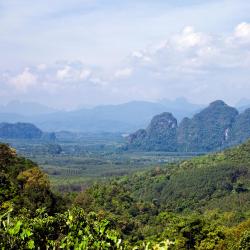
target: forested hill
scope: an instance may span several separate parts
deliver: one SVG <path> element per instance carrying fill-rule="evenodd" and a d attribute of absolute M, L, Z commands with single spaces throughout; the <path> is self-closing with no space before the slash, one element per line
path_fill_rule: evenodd
<path fill-rule="evenodd" d="M 133 175 L 102 185 L 97 185 L 78 195 L 75 202 L 89 212 L 102 210 L 106 211 L 110 219 L 117 222 L 125 238 L 137 241 L 141 239 L 161 240 L 168 239 L 174 243 L 169 249 L 242 249 L 250 249 L 250 140 L 241 146 L 220 153 L 199 157 L 177 164 L 170 164 L 163 168 L 157 167 L 150 171 Z"/>
<path fill-rule="evenodd" d="M 229 106 L 222 101 L 216 101 L 191 118 L 184 118 L 179 125 L 173 115 L 169 113 L 163 113 L 154 117 L 147 129 L 142 129 L 130 135 L 127 140 L 128 141 L 125 149 L 133 150 L 154 151 L 166 151 L 173 152 L 177 151 L 182 152 L 208 152 L 218 150 L 244 142 L 250 137 L 250 108 L 240 114 L 238 112 L 235 108 Z"/>
<path fill-rule="evenodd" d="M 41 140 L 39 139 L 46 140 L 54 140 L 55 138 L 55 134 L 53 133 L 46 133 L 41 130 L 34 125 L 30 123 L 13 123 L 15 124 L 9 123 L 0 123 L 0 138 L 5 139 L 36 139 Z"/>
<path fill-rule="evenodd" d="M 250 140 L 240 146 L 217 153 L 198 157 L 176 164 L 169 165 L 165 168 L 156 168 L 152 171 L 136 175 L 132 178 L 125 178 L 120 184 L 130 190 L 134 198 L 146 201 L 150 201 L 154 200 L 160 207 L 174 211 L 181 211 L 195 209 L 204 210 L 208 208 L 219 208 L 225 211 L 229 211 L 232 209 L 243 211 L 249 211 L 250 207 Z"/>
<path fill-rule="evenodd" d="M 250 245 L 250 141 L 240 146 L 220 153 L 195 158 L 178 164 L 171 164 L 161 168 L 157 167 L 152 170 L 96 184 L 81 193 L 69 194 L 66 198 L 52 192 L 50 186 L 48 178 L 39 168 L 36 164 L 17 155 L 14 150 L 5 145 L 0 145 L 0 249 L 45 249 L 159 249 L 160 245 L 168 249 L 201 249 L 217 249 L 248 250 Z"/>
<path fill-rule="evenodd" d="M 40 168 L 33 162 L 17 155 L 15 150 L 6 145 L 0 144 L 0 243 L 1 250 L 20 249 L 116 249 L 121 249 L 122 245 L 119 234 L 110 223 L 102 216 L 92 213 L 87 214 L 80 208 L 71 205 L 69 198 L 63 198 L 59 195 L 54 194 L 51 190 L 48 176 L 42 172 Z"/>

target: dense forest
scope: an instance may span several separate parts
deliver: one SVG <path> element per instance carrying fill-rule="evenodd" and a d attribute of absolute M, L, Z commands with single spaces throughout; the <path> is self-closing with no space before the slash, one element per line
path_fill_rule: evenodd
<path fill-rule="evenodd" d="M 1 249 L 144 249 L 250 249 L 250 154 L 250 141 L 242 145 L 225 151 L 165 165 L 148 171 L 142 171 L 121 177 L 116 177 L 101 183 L 96 183 L 81 192 L 59 193 L 52 191 L 48 177 L 35 163 L 18 155 L 14 149 L 4 144 L 0 145 L 0 232 L 1 236 L 0 243 Z"/>

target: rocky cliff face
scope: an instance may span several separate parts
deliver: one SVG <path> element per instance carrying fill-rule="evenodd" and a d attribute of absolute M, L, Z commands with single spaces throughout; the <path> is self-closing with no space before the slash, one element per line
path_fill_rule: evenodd
<path fill-rule="evenodd" d="M 230 130 L 229 137 L 230 140 L 229 141 L 231 145 L 239 144 L 246 141 L 250 136 L 250 108 L 248 109 L 246 109 L 245 112 L 241 113 L 237 118 L 235 122 L 232 126 L 232 129 Z"/>
<path fill-rule="evenodd" d="M 157 150 L 172 151 L 176 151 L 177 149 L 176 145 L 177 141 L 177 121 L 174 116 L 170 113 L 165 112 L 161 114 L 154 117 L 151 122 L 146 131 L 147 132 L 145 149 L 146 148 L 149 150 L 154 150 L 159 151 Z"/>
<path fill-rule="evenodd" d="M 192 118 L 184 118 L 178 127 L 178 125 L 176 120 L 171 113 L 165 113 L 155 116 L 146 130 L 140 130 L 129 136 L 128 141 L 127 148 L 150 151 L 166 151 L 173 152 L 177 151 L 186 152 L 206 152 L 221 149 L 244 141 L 250 138 L 250 109 L 241 114 L 234 108 L 229 106 L 222 101 L 215 101 L 206 108 L 197 114 Z"/>
<path fill-rule="evenodd" d="M 232 126 L 236 119 L 238 115 L 238 111 L 234 108 L 227 105 L 221 101 L 215 101 L 206 108 L 199 113 L 195 115 L 192 119 L 184 119 L 180 124 L 178 131 L 178 139 L 179 149 L 182 151 L 191 151 L 195 152 L 200 151 L 211 151 L 215 149 L 223 147 L 230 139 L 229 137 Z"/>
<path fill-rule="evenodd" d="M 128 139 L 128 144 L 129 144 L 131 148 L 138 148 L 142 147 L 142 146 L 145 142 L 145 138 L 147 137 L 147 133 L 145 129 L 141 129 L 139 130 L 134 133 L 129 135 L 127 139 Z"/>
<path fill-rule="evenodd" d="M 129 147 L 136 149 L 137 148 L 144 150 L 151 151 L 165 150 L 166 151 L 175 151 L 177 150 L 176 146 L 177 138 L 176 134 L 177 130 L 177 121 L 171 113 L 165 113 L 167 112 L 161 114 L 154 117 L 146 130 L 139 130 L 133 134 L 128 137 Z"/>

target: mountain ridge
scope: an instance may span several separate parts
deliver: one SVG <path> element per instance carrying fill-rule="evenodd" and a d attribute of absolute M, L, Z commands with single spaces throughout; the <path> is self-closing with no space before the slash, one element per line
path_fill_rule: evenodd
<path fill-rule="evenodd" d="M 142 129 L 129 135 L 127 139 L 128 142 L 125 148 L 128 149 L 147 151 L 165 151 L 166 147 L 171 152 L 179 151 L 184 152 L 208 152 L 221 149 L 241 143 L 250 138 L 250 109 L 245 110 L 243 113 L 239 113 L 237 109 L 229 106 L 224 101 L 218 100 L 213 102 L 207 107 L 196 114 L 191 118 L 185 117 L 180 123 L 176 123 L 176 137 L 173 137 L 169 140 L 160 136 L 169 132 L 164 131 L 164 125 L 154 126 L 154 130 L 153 133 L 145 129 L 143 139 L 138 135 L 142 133 Z M 147 139 L 151 137 L 159 137 L 163 138 L 159 141 L 149 140 Z M 157 118 L 165 114 L 163 113 L 153 118 L 149 126 L 153 124 Z M 172 119 L 175 119 L 171 113 Z M 142 141 L 138 140 L 139 137 Z"/>
<path fill-rule="evenodd" d="M 190 116 L 202 107 L 201 105 L 192 104 L 184 99 L 179 99 L 171 101 L 162 100 L 158 102 L 136 101 L 115 105 L 110 105 L 98 106 L 91 108 L 85 108 L 69 111 L 60 111 L 45 113 L 41 113 L 33 115 L 29 115 L 22 113 L 14 112 L 4 111 L 0 108 L 0 122 L 25 122 L 32 123 L 39 127 L 45 131 L 56 131 L 67 130 L 73 132 L 111 132 L 130 133 L 139 128 L 145 126 L 150 120 L 152 116 L 166 111 L 175 113 L 176 117 L 180 120 L 185 116 Z"/>

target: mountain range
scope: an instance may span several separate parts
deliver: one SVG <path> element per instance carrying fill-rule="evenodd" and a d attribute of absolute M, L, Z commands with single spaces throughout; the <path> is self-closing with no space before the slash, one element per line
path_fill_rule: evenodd
<path fill-rule="evenodd" d="M 186 116 L 192 115 L 202 108 L 202 105 L 192 104 L 183 98 L 179 98 L 172 101 L 166 99 L 156 102 L 135 101 L 117 105 L 111 105 L 99 106 L 91 108 L 86 108 L 70 111 L 59 111 L 34 103 L 23 103 L 16 101 L 4 106 L 0 106 L 0 122 L 17 122 L 32 123 L 45 131 L 58 131 L 65 130 L 73 132 L 112 132 L 129 133 L 146 125 L 150 121 L 151 117 L 166 110 L 175 114 L 179 120 Z"/>
<path fill-rule="evenodd" d="M 151 121 L 149 125 L 146 129 L 140 129 L 134 133 L 130 134 L 127 139 L 127 144 L 125 149 L 148 151 L 191 152 L 206 152 L 218 150 L 246 141 L 250 136 L 250 109 L 246 109 L 243 113 L 239 113 L 237 109 L 229 106 L 222 101 L 218 100 L 218 101 L 213 102 L 207 107 L 196 114 L 191 118 L 185 118 L 178 124 L 177 119 L 170 113 L 165 112 L 155 116 Z"/>
<path fill-rule="evenodd" d="M 157 102 L 136 101 L 115 105 L 106 105 L 89 108 L 80 108 L 72 111 L 58 110 L 33 102 L 27 102 L 13 101 L 5 105 L 0 105 L 0 122 L 15 123 L 19 122 L 26 123 L 31 123 L 46 131 L 54 132 L 63 131 L 91 133 L 98 133 L 103 132 L 128 134 L 140 128 L 147 126 L 153 116 L 165 112 L 173 113 L 178 122 L 182 121 L 184 117 L 191 117 L 195 114 L 203 109 L 205 105 L 194 104 L 183 98 L 178 98 L 174 100 L 164 99 Z M 236 105 L 236 107 L 239 112 L 243 112 L 246 108 L 250 107 L 250 100 L 246 99 L 241 99 Z"/>

